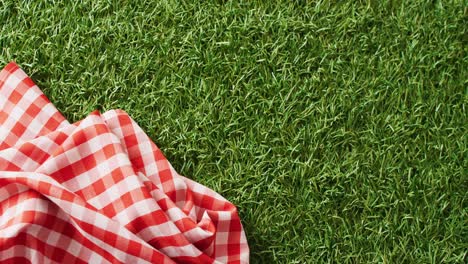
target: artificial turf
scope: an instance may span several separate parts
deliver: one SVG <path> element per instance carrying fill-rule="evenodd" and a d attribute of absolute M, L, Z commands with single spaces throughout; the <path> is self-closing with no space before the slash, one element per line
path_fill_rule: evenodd
<path fill-rule="evenodd" d="M 252 263 L 355 263 L 370 262 L 393 263 L 462 263 L 467 260 L 468 236 L 467 68 L 467 1 L 461 1 L 255 1 L 65 1 L 0 1 L 0 65 L 14 59 L 33 79 L 64 115 L 75 122 L 96 108 L 103 110 L 121 108 L 128 112 L 160 147 L 180 173 L 212 188 L 237 205 L 250 245 Z"/>

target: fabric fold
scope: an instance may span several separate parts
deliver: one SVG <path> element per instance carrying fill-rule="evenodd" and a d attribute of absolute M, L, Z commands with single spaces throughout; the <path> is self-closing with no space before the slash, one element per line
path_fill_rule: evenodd
<path fill-rule="evenodd" d="M 235 206 L 212 190 L 178 174 L 157 146 L 124 110 L 113 110 L 102 113 L 94 111 L 81 121 L 71 124 L 66 120 L 28 76 L 12 61 L 0 73 L 0 262 L 50 263 L 249 263 L 249 250 L 244 231 Z"/>

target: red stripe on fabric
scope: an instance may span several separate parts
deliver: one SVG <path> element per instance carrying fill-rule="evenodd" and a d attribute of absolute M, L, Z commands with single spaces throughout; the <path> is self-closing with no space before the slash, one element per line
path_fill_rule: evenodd
<path fill-rule="evenodd" d="M 182 256 L 174 257 L 172 259 L 178 263 L 185 264 L 192 264 L 209 263 L 213 263 L 213 259 L 208 256 L 204 254 L 197 257 Z"/>
<path fill-rule="evenodd" d="M 31 264 L 32 262 L 26 258 L 24 257 L 16 256 L 18 257 L 13 257 L 3 260 L 2 261 L 3 264 Z"/>
<path fill-rule="evenodd" d="M 8 225 L 22 223 L 29 223 L 39 225 L 46 229 L 43 230 L 48 234 L 48 230 L 53 230 L 60 233 L 61 236 L 66 236 L 69 241 L 74 240 L 82 246 L 87 248 L 92 251 L 95 252 L 109 260 L 116 259 L 110 254 L 86 238 L 71 224 L 54 215 L 49 214 L 36 211 L 26 211 L 21 215 L 19 215 L 20 218 L 16 217 L 9 220 Z M 58 251 L 59 254 L 50 252 L 43 250 L 38 250 L 53 260 L 60 262 L 60 259 L 56 259 L 58 255 L 65 257 L 68 253 L 64 250 L 47 244 L 28 234 L 24 233 L 20 233 L 18 236 L 29 237 L 25 240 L 18 244 L 30 246 L 27 242 L 37 240 L 38 245 L 45 247 L 49 246 Z M 10 239 L 0 238 L 0 245 L 2 249 L 8 248 L 8 246 L 12 246 L 19 243 L 17 239 Z M 54 213 L 58 208 L 51 210 L 50 213 Z M 76 258 L 73 256 L 67 256 L 70 258 Z"/>
<path fill-rule="evenodd" d="M 80 227 L 88 233 L 93 235 L 100 240 L 107 244 L 115 247 L 120 249 L 120 250 L 129 254 L 136 257 L 140 256 L 142 249 L 142 244 L 138 242 L 121 237 L 116 238 L 109 241 L 106 237 L 109 232 L 96 226 L 82 221 L 78 219 L 74 218 L 75 221 L 79 223 Z M 161 263 L 165 260 L 165 256 L 160 253 L 161 252 L 154 251 L 151 257 L 154 261 L 154 259 L 158 260 L 155 263 Z"/>
<path fill-rule="evenodd" d="M 31 235 L 25 233 L 21 233 L 13 239 L 9 239 L 4 241 L 0 238 L 0 256 L 2 251 L 5 251 L 12 247 L 19 245 L 23 245 L 29 248 L 37 250 L 50 259 L 59 263 L 81 263 L 85 264 L 87 262 L 80 259 L 63 249 L 50 245 Z M 27 260 L 26 258 L 22 258 L 20 259 Z M 15 263 L 22 263 L 20 262 L 12 262 Z M 14 258 L 18 260 L 18 257 Z"/>
<path fill-rule="evenodd" d="M 15 72 L 19 67 L 16 63 L 12 61 L 13 62 L 8 63 L 4 68 L 5 71 L 11 73 Z"/>

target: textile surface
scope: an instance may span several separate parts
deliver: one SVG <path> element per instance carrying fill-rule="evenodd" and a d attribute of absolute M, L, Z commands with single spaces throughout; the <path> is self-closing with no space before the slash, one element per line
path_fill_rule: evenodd
<path fill-rule="evenodd" d="M 0 262 L 5 263 L 204 263 L 249 263 L 249 250 L 245 235 L 235 206 L 214 191 L 177 173 L 159 149 L 127 113 L 121 110 L 113 110 L 103 113 L 96 111 L 80 121 L 72 124 L 67 121 L 26 74 L 12 61 L 0 73 Z"/>

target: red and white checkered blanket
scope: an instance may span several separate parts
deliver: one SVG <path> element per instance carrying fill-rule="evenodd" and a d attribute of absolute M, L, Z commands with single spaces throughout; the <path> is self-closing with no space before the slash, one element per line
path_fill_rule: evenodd
<path fill-rule="evenodd" d="M 60 113 L 26 74 L 14 63 L 10 63 L 0 73 L 0 262 L 25 263 L 241 263 L 249 263 L 249 250 L 245 235 L 235 206 L 210 189 L 178 174 L 159 149 L 125 111 L 114 110 L 103 113 L 96 111 L 81 121 L 71 124 Z"/>

